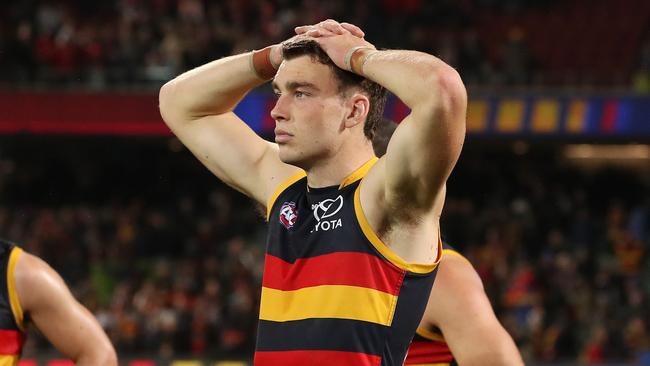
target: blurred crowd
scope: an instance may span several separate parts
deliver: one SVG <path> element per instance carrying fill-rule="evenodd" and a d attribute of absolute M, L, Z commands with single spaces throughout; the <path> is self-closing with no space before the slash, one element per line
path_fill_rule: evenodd
<path fill-rule="evenodd" d="M 582 170 L 555 159 L 551 150 L 536 157 L 527 154 L 504 161 L 485 153 L 464 155 L 454 180 L 449 183 L 449 195 L 443 215 L 443 229 L 447 240 L 458 244 L 479 272 L 498 315 L 528 360 L 545 361 L 579 361 L 595 365 L 604 361 L 636 361 L 646 365 L 650 360 L 649 312 L 650 274 L 647 251 L 650 244 L 650 176 L 647 169 L 638 174 L 610 168 Z"/>
<path fill-rule="evenodd" d="M 187 153 L 161 143 L 140 147 L 138 142 L 120 142 L 121 151 L 89 152 L 72 159 L 70 152 L 88 149 L 90 145 L 117 144 L 110 139 L 103 142 L 36 144 L 52 153 L 45 159 L 24 141 L 11 144 L 0 153 L 0 195 L 5 198 L 0 208 L 0 234 L 23 243 L 25 248 L 43 257 L 64 276 L 78 298 L 94 312 L 122 355 L 217 357 L 250 357 L 254 344 L 261 276 L 263 268 L 265 223 L 258 209 L 241 195 L 219 184 Z M 647 252 L 650 242 L 650 178 L 646 173 L 604 168 L 582 171 L 559 158 L 556 149 L 533 149 L 523 154 L 468 147 L 448 185 L 448 197 L 442 223 L 444 239 L 461 250 L 475 266 L 497 313 L 528 361 L 540 362 L 577 361 L 587 362 L 648 360 L 650 356 L 650 303 L 650 269 Z M 32 335 L 25 354 L 48 350 L 45 341 Z M 136 167 L 124 162 L 138 151 L 143 163 Z M 123 166 L 110 164 L 111 158 L 123 161 Z"/>
<path fill-rule="evenodd" d="M 578 11 L 573 19 L 548 14 L 567 12 L 567 4 L 585 2 L 581 0 L 566 2 L 554 0 L 448 0 L 430 1 L 362 0 L 351 3 L 341 0 L 324 1 L 302 0 L 122 0 L 89 2 L 78 0 L 26 0 L 7 3 L 0 11 L 0 85 L 11 88 L 78 88 L 96 90 L 111 88 L 156 88 L 179 73 L 212 60 L 281 41 L 292 35 L 294 26 L 314 23 L 329 18 L 352 22 L 361 26 L 369 39 L 379 47 L 416 49 L 432 53 L 459 69 L 467 85 L 512 86 L 532 85 L 539 86 L 583 82 L 576 73 L 581 66 L 574 58 L 603 62 L 609 60 L 605 67 L 585 76 L 584 82 L 594 86 L 633 86 L 642 91 L 648 88 L 648 72 L 643 47 L 639 47 L 639 37 L 645 30 L 635 30 L 629 34 L 619 27 L 645 24 L 650 7 L 638 7 L 633 0 L 623 0 L 616 6 L 631 14 L 615 17 L 619 12 L 604 12 L 597 10 L 607 6 L 603 0 L 582 4 L 595 15 Z M 581 26 L 570 33 L 587 37 L 582 28 L 602 29 L 609 36 L 607 43 L 591 36 L 590 42 L 576 41 L 575 46 L 561 42 L 565 37 L 554 27 L 544 30 L 550 21 L 559 26 Z M 597 55 L 595 48 L 602 48 L 611 43 L 613 48 L 603 55 Z M 585 49 L 580 45 L 593 43 L 595 49 Z M 634 23 L 631 18 L 635 13 L 641 17 Z M 594 18 L 592 23 L 581 23 L 587 18 Z M 629 56 L 641 61 L 629 61 Z"/>

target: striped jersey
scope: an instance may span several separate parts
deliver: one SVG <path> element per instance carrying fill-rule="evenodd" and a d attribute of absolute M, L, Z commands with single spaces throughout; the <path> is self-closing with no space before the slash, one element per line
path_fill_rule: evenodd
<path fill-rule="evenodd" d="M 384 366 L 402 365 L 410 342 L 424 311 L 442 253 L 442 243 L 438 241 L 438 256 L 434 264 L 428 265 L 406 263 L 382 242 L 370 227 L 361 208 L 359 188 L 362 178 L 378 159 L 374 158 L 349 176 L 338 186 L 322 188 L 308 188 L 304 172 L 296 175 L 280 186 L 267 206 L 269 226 L 255 359 L 255 366 L 295 365 Z"/>
<path fill-rule="evenodd" d="M 454 358 L 445 340 L 441 330 L 435 326 L 431 327 L 423 327 L 421 326 L 417 328 L 416 334 L 409 348 L 407 358 L 404 365 L 413 366 L 449 366 L 456 365 Z M 454 255 L 459 256 L 466 260 L 468 260 L 447 243 L 443 243 L 443 255 Z"/>
<path fill-rule="evenodd" d="M 409 348 L 407 357 L 404 365 L 413 366 L 446 366 L 455 365 L 453 356 L 441 332 L 438 328 L 428 329 L 422 327 L 418 327 L 416 334 Z"/>
<path fill-rule="evenodd" d="M 23 325 L 23 313 L 16 292 L 14 276 L 15 267 L 22 250 L 11 243 L 6 241 L 0 240 L 0 270 L 2 274 L 0 277 L 0 366 L 13 366 L 17 365 L 25 340 L 25 335 Z"/>

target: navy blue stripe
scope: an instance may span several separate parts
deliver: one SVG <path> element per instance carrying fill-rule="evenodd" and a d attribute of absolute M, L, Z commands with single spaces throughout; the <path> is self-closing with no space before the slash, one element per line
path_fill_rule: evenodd
<path fill-rule="evenodd" d="M 387 340 L 388 347 L 386 348 L 387 352 L 382 356 L 382 365 L 389 365 L 398 364 L 405 358 L 408 347 L 415 334 L 426 307 L 429 293 L 430 294 L 438 269 L 437 268 L 429 274 L 423 275 L 408 273 L 405 277 L 398 300 L 389 337 Z"/>
<path fill-rule="evenodd" d="M 384 341 L 388 328 L 381 325 L 367 322 L 343 319 L 323 318 L 319 319 L 308 319 L 296 321 L 278 322 L 260 320 L 259 325 L 256 351 L 318 350 L 324 350 L 356 352 L 374 355 L 381 355 L 384 345 Z"/>
<path fill-rule="evenodd" d="M 460 254 L 456 248 L 455 248 L 451 245 L 444 241 L 443 242 L 442 244 L 443 250 L 446 249 L 452 250 L 459 253 Z"/>
<path fill-rule="evenodd" d="M 8 289 L 7 280 L 7 273 L 10 255 L 15 246 L 13 243 L 0 239 L 0 329 L 5 330 L 19 330 L 11 309 Z"/>

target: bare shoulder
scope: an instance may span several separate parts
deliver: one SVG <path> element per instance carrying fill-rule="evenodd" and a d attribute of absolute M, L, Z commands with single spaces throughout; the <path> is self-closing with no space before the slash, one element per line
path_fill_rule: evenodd
<path fill-rule="evenodd" d="M 477 291 L 484 292 L 483 284 L 478 274 L 472 265 L 467 259 L 457 252 L 449 249 L 443 249 L 443 259 L 441 262 L 436 281 L 440 288 L 465 288 L 472 289 Z"/>
<path fill-rule="evenodd" d="M 18 258 L 14 272 L 15 284 L 18 295 L 21 305 L 25 311 L 29 311 L 34 305 L 39 303 L 39 299 L 52 297 L 64 291 L 68 291 L 62 279 L 55 270 L 50 267 L 47 263 L 38 257 L 29 253 L 23 251 Z"/>
<path fill-rule="evenodd" d="M 456 252 L 445 249 L 431 293 L 425 314 L 425 319 L 429 324 L 448 329 L 460 324 L 452 319 L 472 319 L 476 321 L 494 317 L 491 306 L 480 277 L 469 261 Z"/>

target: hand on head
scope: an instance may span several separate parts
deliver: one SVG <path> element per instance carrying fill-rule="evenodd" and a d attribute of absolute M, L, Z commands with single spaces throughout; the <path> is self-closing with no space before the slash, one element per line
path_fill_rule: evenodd
<path fill-rule="evenodd" d="M 312 37 L 332 36 L 335 35 L 351 34 L 359 38 L 363 38 L 365 34 L 360 28 L 355 25 L 346 22 L 340 23 L 331 19 L 329 19 L 314 25 L 308 25 L 296 27 L 295 30 L 296 34 L 305 34 Z"/>
<path fill-rule="evenodd" d="M 308 25 L 294 28 L 298 35 L 308 36 L 314 38 L 337 66 L 346 70 L 350 70 L 350 53 L 353 49 L 364 48 L 375 49 L 375 46 L 368 42 L 363 38 L 365 34 L 359 27 L 349 23 L 339 23 L 333 19 L 329 19 L 314 25 Z"/>

